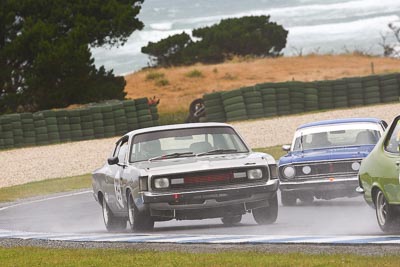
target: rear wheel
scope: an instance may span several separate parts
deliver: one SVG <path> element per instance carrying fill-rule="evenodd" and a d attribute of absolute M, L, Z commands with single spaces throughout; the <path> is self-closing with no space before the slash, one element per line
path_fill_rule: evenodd
<path fill-rule="evenodd" d="M 132 232 L 141 231 L 151 231 L 154 227 L 154 221 L 151 217 L 148 211 L 139 212 L 134 202 L 132 192 L 129 192 L 128 197 L 128 221 Z"/>
<path fill-rule="evenodd" d="M 378 223 L 383 232 L 393 232 L 398 231 L 400 230 L 399 219 L 399 215 L 394 209 L 387 201 L 382 191 L 379 190 L 376 195 L 375 200 L 376 215 Z"/>
<path fill-rule="evenodd" d="M 275 194 L 275 196 L 268 200 L 268 206 L 260 208 L 254 209 L 252 210 L 253 216 L 256 222 L 261 225 L 271 224 L 275 222 L 277 218 L 278 212 L 278 203 L 277 194 Z"/>
<path fill-rule="evenodd" d="M 121 231 L 126 229 L 126 218 L 115 217 L 109 207 L 104 196 L 102 198 L 102 210 L 104 223 L 106 227 L 107 230 L 111 232 L 117 231 Z"/>
<path fill-rule="evenodd" d="M 283 206 L 295 206 L 296 204 L 297 196 L 293 193 L 289 192 L 285 192 L 281 191 L 281 201 Z"/>
<path fill-rule="evenodd" d="M 242 219 L 242 215 L 236 215 L 232 216 L 228 216 L 221 218 L 222 223 L 227 226 L 232 226 L 240 223 L 241 219 Z"/>

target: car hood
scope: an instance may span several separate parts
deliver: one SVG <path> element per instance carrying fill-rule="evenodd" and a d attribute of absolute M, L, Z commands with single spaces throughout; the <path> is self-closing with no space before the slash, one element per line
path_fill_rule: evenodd
<path fill-rule="evenodd" d="M 157 160 L 149 162 L 149 161 L 134 163 L 133 166 L 141 170 L 141 175 L 161 175 L 175 173 L 183 173 L 197 171 L 203 171 L 217 169 L 233 168 L 266 165 L 275 163 L 274 159 L 267 154 L 261 153 L 239 153 L 237 154 L 230 154 L 206 156 L 194 157 L 188 157 L 171 159 Z"/>
<path fill-rule="evenodd" d="M 355 159 L 364 158 L 371 152 L 375 145 L 366 145 L 364 146 L 358 146 L 344 147 L 330 148 L 310 150 L 291 152 L 284 156 L 280 158 L 278 165 L 283 165 L 288 164 L 308 162 L 333 160 L 338 160 Z"/>

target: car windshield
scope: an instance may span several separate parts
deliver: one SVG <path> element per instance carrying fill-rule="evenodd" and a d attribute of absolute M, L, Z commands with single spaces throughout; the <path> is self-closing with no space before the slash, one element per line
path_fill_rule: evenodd
<path fill-rule="evenodd" d="M 367 145 L 375 145 L 381 136 L 381 131 L 378 126 L 365 124 L 346 125 L 341 125 L 318 127 L 314 127 L 311 129 L 300 129 L 296 134 L 292 150 L 297 151 L 312 149 L 317 149 L 333 147 L 341 147 Z"/>
<path fill-rule="evenodd" d="M 161 160 L 170 158 L 187 157 L 198 155 L 206 155 L 209 151 L 209 155 L 222 154 L 226 154 L 228 150 L 231 153 L 243 153 L 249 151 L 241 139 L 233 129 L 229 127 L 205 127 L 202 128 L 173 129 L 146 133 L 137 135 L 133 139 L 130 157 L 130 162 L 134 162 L 150 160 Z"/>

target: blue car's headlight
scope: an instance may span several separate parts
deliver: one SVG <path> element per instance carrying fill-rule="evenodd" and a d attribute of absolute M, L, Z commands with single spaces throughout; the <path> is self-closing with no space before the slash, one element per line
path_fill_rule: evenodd
<path fill-rule="evenodd" d="M 305 166 L 303 166 L 302 171 L 303 173 L 307 175 L 311 173 L 311 167 L 307 165 Z"/>
<path fill-rule="evenodd" d="M 292 166 L 287 166 L 285 167 L 284 167 L 282 172 L 285 177 L 286 178 L 291 179 L 295 177 L 296 171 L 295 173 L 295 168 Z"/>

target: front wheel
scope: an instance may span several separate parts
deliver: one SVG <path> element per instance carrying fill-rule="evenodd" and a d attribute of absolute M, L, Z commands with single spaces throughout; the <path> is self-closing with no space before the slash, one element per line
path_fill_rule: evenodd
<path fill-rule="evenodd" d="M 126 218 L 115 217 L 109 207 L 104 196 L 102 198 L 102 210 L 104 223 L 105 225 L 107 230 L 111 232 L 125 230 L 126 228 L 127 223 Z"/>
<path fill-rule="evenodd" d="M 254 209 L 252 210 L 253 216 L 256 222 L 261 225 L 271 224 L 275 222 L 277 218 L 278 212 L 278 201 L 276 193 L 275 196 L 268 200 L 269 204 L 268 206 L 260 208 Z"/>
<path fill-rule="evenodd" d="M 139 212 L 134 202 L 132 192 L 129 192 L 128 197 L 128 221 L 132 232 L 141 231 L 151 231 L 154 227 L 154 221 L 151 217 L 148 211 Z"/>
<path fill-rule="evenodd" d="M 376 215 L 378 223 L 382 231 L 387 232 L 395 232 L 400 230 L 399 220 L 399 214 L 394 209 L 387 201 L 382 191 L 379 190 L 377 194 L 376 193 L 375 201 Z"/>

